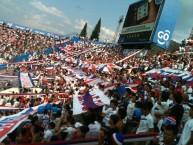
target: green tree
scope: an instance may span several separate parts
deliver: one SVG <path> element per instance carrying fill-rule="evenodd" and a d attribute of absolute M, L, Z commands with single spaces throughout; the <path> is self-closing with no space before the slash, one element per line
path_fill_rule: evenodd
<path fill-rule="evenodd" d="M 79 36 L 82 37 L 86 38 L 87 34 L 87 24 L 86 22 L 82 30 L 83 31 L 81 31 Z"/>
<path fill-rule="evenodd" d="M 92 32 L 91 37 L 90 35 L 90 40 L 96 39 L 98 42 L 100 33 L 101 23 L 101 17 L 98 21 L 98 22 Z"/>

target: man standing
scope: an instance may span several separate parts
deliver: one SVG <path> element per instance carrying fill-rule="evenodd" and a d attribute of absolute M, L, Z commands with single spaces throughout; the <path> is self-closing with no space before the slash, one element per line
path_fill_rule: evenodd
<path fill-rule="evenodd" d="M 141 109 L 142 116 L 141 117 L 139 125 L 137 129 L 136 134 L 146 133 L 150 132 L 154 132 L 154 123 L 152 115 L 150 113 L 153 106 L 154 105 L 150 102 L 147 102 L 143 104 L 140 109 Z M 142 145 L 146 144 L 146 142 L 136 142 L 135 145 Z"/>
<path fill-rule="evenodd" d="M 189 112 L 190 118 L 186 123 L 183 129 L 183 131 L 181 135 L 181 137 L 179 141 L 178 145 L 188 145 L 193 144 L 193 104 L 188 104 L 190 107 L 191 108 Z"/>

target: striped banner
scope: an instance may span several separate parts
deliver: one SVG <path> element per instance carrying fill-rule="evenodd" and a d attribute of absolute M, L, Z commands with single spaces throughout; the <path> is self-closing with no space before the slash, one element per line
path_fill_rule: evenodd
<path fill-rule="evenodd" d="M 53 92 L 46 93 L 42 92 L 40 93 L 0 93 L 0 96 L 32 96 L 43 95 L 47 95 L 45 94 L 51 95 L 55 93 Z M 57 92 L 58 95 L 62 95 L 65 96 L 66 94 L 66 96 L 69 94 L 62 92 Z"/>
<path fill-rule="evenodd" d="M 153 69 L 145 73 L 149 75 L 149 77 L 154 78 L 158 79 L 156 78 L 159 76 L 160 76 L 164 78 L 169 77 L 167 76 L 171 77 L 172 81 L 175 83 L 177 79 L 181 77 L 182 79 L 186 80 L 187 84 L 186 85 L 188 86 L 193 83 L 193 78 L 192 74 L 188 71 L 186 71 L 174 70 L 168 67 L 160 69 Z"/>
<path fill-rule="evenodd" d="M 96 89 L 88 93 L 83 95 L 79 95 L 77 94 L 73 96 L 73 115 L 77 115 L 85 112 L 89 109 L 92 108 L 96 108 L 101 106 L 105 104 L 110 104 L 110 99 L 100 90 Z"/>
<path fill-rule="evenodd" d="M 15 111 L 21 109 L 21 108 L 10 107 L 0 106 L 0 111 L 13 111 L 14 110 Z"/>
<path fill-rule="evenodd" d="M 18 75 L 19 86 L 25 88 L 29 88 L 35 86 L 33 81 L 29 73 L 19 72 Z"/>
<path fill-rule="evenodd" d="M 0 142 L 1 142 L 6 138 L 7 134 L 15 130 L 21 123 L 27 119 L 30 114 L 34 114 L 37 110 L 39 106 L 35 106 L 37 107 L 29 108 L 25 109 L 17 114 L 9 116 L 4 116 L 1 118 L 0 119 Z"/>

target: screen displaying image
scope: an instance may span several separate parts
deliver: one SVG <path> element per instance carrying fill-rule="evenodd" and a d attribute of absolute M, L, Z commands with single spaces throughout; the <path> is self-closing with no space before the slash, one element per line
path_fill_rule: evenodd
<path fill-rule="evenodd" d="M 164 0 L 162 3 L 158 4 L 155 3 L 155 0 L 147 1 L 149 0 L 143 0 L 139 1 L 130 5 L 124 22 L 122 32 L 121 30 L 120 37 L 118 43 L 133 42 L 145 42 L 150 41 L 152 33 L 154 29 L 156 23 L 158 19 L 160 12 L 161 14 L 161 9 L 164 3 Z"/>
<path fill-rule="evenodd" d="M 146 2 L 144 3 L 138 7 L 137 14 L 137 20 L 138 22 L 141 21 L 139 22 L 143 21 L 148 18 L 148 12 L 149 14 L 148 7 L 148 3 Z"/>

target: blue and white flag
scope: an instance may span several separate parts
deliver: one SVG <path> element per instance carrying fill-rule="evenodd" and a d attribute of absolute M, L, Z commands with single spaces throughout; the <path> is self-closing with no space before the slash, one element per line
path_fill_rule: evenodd
<path fill-rule="evenodd" d="M 186 80 L 186 85 L 192 84 L 193 80 L 193 77 L 189 71 L 186 71 L 174 70 L 168 67 L 160 69 L 153 69 L 145 73 L 149 75 L 149 77 L 154 78 L 156 78 L 160 76 L 164 78 L 168 77 L 169 75 L 174 83 L 175 83 L 175 82 L 178 78 L 182 78 L 182 79 Z"/>
<path fill-rule="evenodd" d="M 4 116 L 1 118 L 0 119 L 0 142 L 2 142 L 2 140 L 6 138 L 7 134 L 13 131 L 23 122 L 27 119 L 30 114 L 34 114 L 37 110 L 37 108 L 39 106 L 35 106 L 37 107 L 30 108 L 25 109 L 17 114 L 16 114 L 9 116 Z"/>

